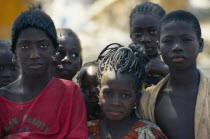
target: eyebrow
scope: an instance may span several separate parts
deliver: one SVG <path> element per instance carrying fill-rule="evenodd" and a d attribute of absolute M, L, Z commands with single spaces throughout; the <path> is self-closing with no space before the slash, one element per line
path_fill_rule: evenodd
<path fill-rule="evenodd" d="M 147 28 L 158 28 L 158 26 L 147 26 Z M 133 29 L 142 29 L 142 27 L 133 27 Z M 144 27 L 143 26 L 143 28 L 144 28 Z"/>
<path fill-rule="evenodd" d="M 49 41 L 49 39 L 41 39 L 39 40 L 19 40 L 16 42 L 21 43 L 25 43 L 26 42 L 27 43 L 32 42 L 36 42 Z"/>

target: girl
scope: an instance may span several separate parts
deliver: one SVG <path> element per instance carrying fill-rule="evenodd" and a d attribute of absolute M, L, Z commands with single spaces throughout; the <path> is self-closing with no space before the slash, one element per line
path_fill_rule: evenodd
<path fill-rule="evenodd" d="M 99 83 L 99 87 L 100 91 L 99 96 L 99 104 L 105 116 L 104 120 L 96 120 L 88 122 L 89 139 L 139 139 L 168 139 L 165 136 L 157 126 L 145 120 L 138 119 L 134 112 L 137 100 L 139 99 L 141 87 L 144 81 L 145 71 L 144 65 L 141 60 L 142 60 L 140 53 L 134 54 L 130 48 L 126 48 L 117 43 L 113 48 L 114 43 L 106 47 L 101 53 L 98 58 L 100 62 L 99 66 L 99 70 L 97 76 Z"/>
<path fill-rule="evenodd" d="M 150 2 L 146 2 L 136 6 L 132 11 L 130 17 L 130 36 L 132 40 L 135 43 L 139 43 L 138 48 L 143 49 L 144 52 L 148 60 L 146 63 L 146 67 L 145 68 L 146 72 L 146 76 L 145 85 L 146 87 L 157 84 L 158 82 L 168 74 L 168 66 L 162 61 L 158 51 L 158 46 L 157 39 L 158 41 L 157 32 L 157 28 L 160 20 L 165 14 L 165 12 L 163 8 L 156 4 Z M 134 49 L 132 46 L 130 48 Z"/>

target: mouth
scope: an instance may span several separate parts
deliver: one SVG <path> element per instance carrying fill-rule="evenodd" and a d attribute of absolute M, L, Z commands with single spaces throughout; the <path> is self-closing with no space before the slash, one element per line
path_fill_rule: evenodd
<path fill-rule="evenodd" d="M 32 69 L 40 69 L 43 65 L 39 63 L 35 63 L 37 64 L 31 64 L 28 66 Z"/>
<path fill-rule="evenodd" d="M 120 111 L 110 110 L 107 112 L 111 115 L 115 116 L 119 116 L 123 114 L 124 113 Z"/>
<path fill-rule="evenodd" d="M 172 58 L 172 62 L 182 62 L 184 59 L 184 57 L 182 56 L 173 56 Z"/>
<path fill-rule="evenodd" d="M 71 71 L 67 69 L 60 69 L 60 73 L 64 75 L 67 75 L 71 73 Z"/>
<path fill-rule="evenodd" d="M 98 98 L 95 96 L 90 96 L 89 99 L 92 103 L 94 103 L 98 102 Z"/>

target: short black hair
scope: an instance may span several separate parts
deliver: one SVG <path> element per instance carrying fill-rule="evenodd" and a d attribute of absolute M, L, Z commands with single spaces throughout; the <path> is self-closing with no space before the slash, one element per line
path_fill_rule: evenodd
<path fill-rule="evenodd" d="M 80 63 L 81 67 L 83 62 L 82 53 L 82 48 L 80 40 L 77 34 L 72 30 L 68 28 L 58 28 L 57 31 L 57 37 L 61 35 L 71 37 L 76 40 L 77 45 L 78 45 L 80 57 L 81 59 L 81 65 Z"/>
<path fill-rule="evenodd" d="M 145 78 L 145 65 L 143 64 L 143 60 L 140 54 L 141 53 L 135 54 L 132 50 L 132 49 L 125 47 L 120 44 L 116 43 L 113 43 L 104 48 L 100 54 L 97 61 L 99 61 L 98 72 L 97 77 L 99 85 L 100 87 L 102 75 L 104 71 L 109 71 L 107 70 L 112 69 L 114 70 L 116 74 L 118 73 L 125 74 L 123 73 L 128 74 L 135 78 L 135 84 L 137 88 L 135 89 L 139 90 L 141 89 Z"/>
<path fill-rule="evenodd" d="M 55 26 L 51 18 L 44 12 L 36 8 L 32 8 L 30 9 L 25 11 L 20 14 L 16 19 L 13 24 L 12 31 L 12 40 L 11 49 L 14 54 L 15 52 L 15 46 L 18 38 L 22 30 L 23 30 L 29 27 L 33 27 L 44 31 L 46 33 L 53 43 L 55 49 L 57 49 L 58 45 L 56 31 Z"/>
<path fill-rule="evenodd" d="M 58 28 L 57 31 L 57 36 L 61 35 L 71 37 L 75 39 L 77 44 L 78 44 L 80 52 L 81 54 L 82 50 L 81 43 L 79 38 L 77 34 L 72 30 L 68 28 Z"/>
<path fill-rule="evenodd" d="M 162 26 L 163 26 L 173 21 L 178 21 L 185 22 L 191 24 L 193 29 L 196 33 L 198 39 L 201 39 L 201 29 L 200 24 L 198 20 L 192 13 L 186 11 L 180 10 L 176 10 L 178 11 L 174 11 L 167 14 L 161 19 L 158 29 L 158 37 L 160 40 L 160 35 Z"/>
<path fill-rule="evenodd" d="M 136 6 L 132 11 L 130 15 L 130 27 L 132 23 L 132 19 L 138 14 L 150 14 L 155 16 L 159 16 L 157 17 L 162 18 L 166 13 L 164 9 L 160 6 L 157 4 L 150 2 L 145 2 L 137 5 Z"/>

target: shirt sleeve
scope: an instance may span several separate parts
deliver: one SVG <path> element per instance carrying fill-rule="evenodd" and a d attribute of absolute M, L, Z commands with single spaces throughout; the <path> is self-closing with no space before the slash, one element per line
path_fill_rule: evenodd
<path fill-rule="evenodd" d="M 75 88 L 75 89 L 72 109 L 71 114 L 72 112 L 72 117 L 70 123 L 70 132 L 67 136 L 66 139 L 87 139 L 88 137 L 87 120 L 86 108 L 85 105 L 84 100 L 82 96 L 82 94 L 77 85 Z"/>

